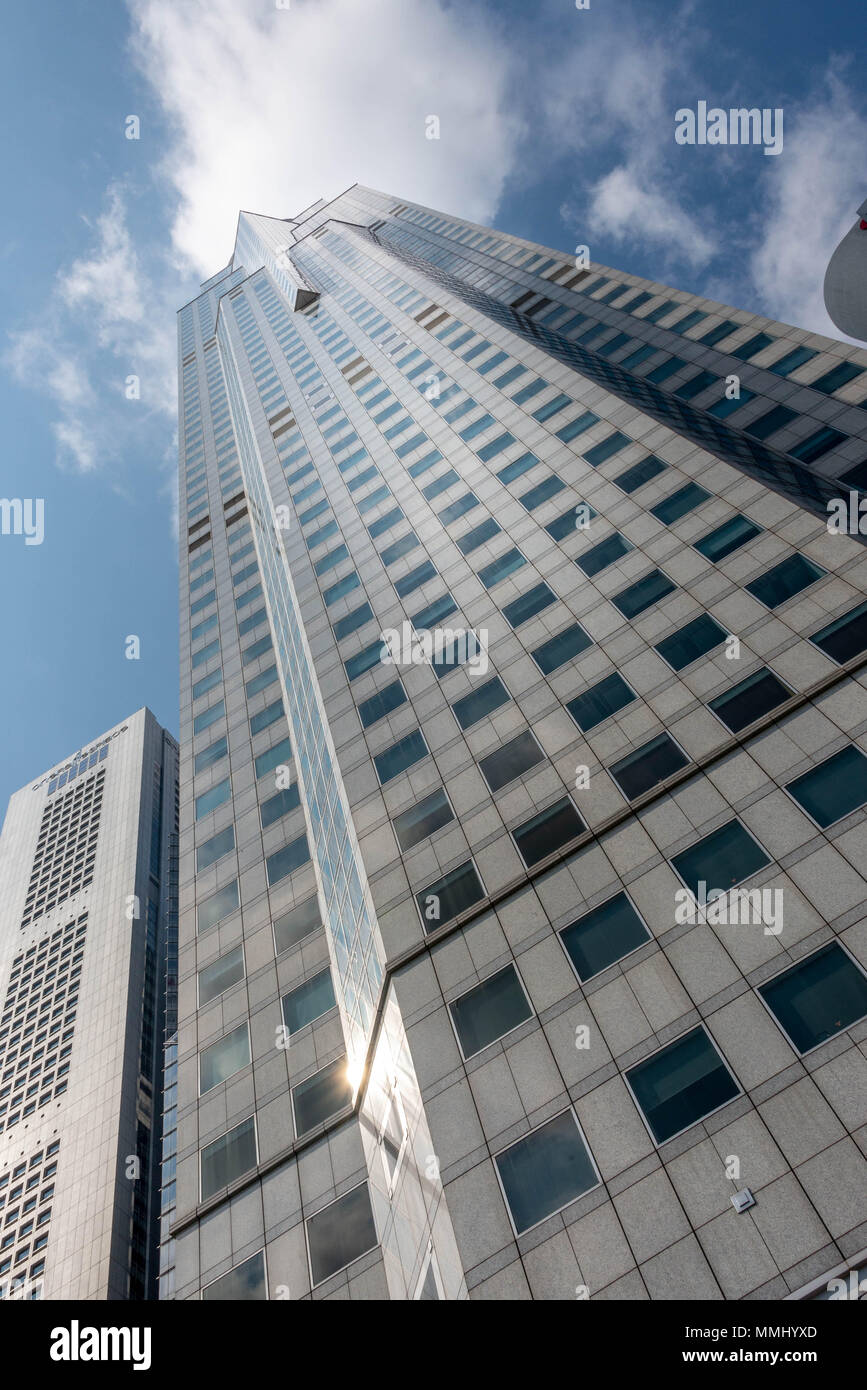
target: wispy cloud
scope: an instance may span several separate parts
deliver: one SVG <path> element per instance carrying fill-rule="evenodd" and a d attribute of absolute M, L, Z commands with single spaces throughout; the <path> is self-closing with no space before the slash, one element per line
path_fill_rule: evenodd
<path fill-rule="evenodd" d="M 176 411 L 174 316 L 182 283 L 158 255 L 148 272 L 143 266 L 128 226 L 126 197 L 119 183 L 108 188 L 104 207 L 94 220 L 84 219 L 92 241 L 86 253 L 58 271 L 44 303 L 28 324 L 12 332 L 2 360 L 20 384 L 47 395 L 56 413 L 51 427 L 56 441 L 58 466 L 86 473 L 112 465 L 112 483 L 123 488 L 123 440 L 132 441 L 150 421 L 171 421 Z"/>
<path fill-rule="evenodd" d="M 867 144 L 867 117 L 857 109 L 843 66 L 833 62 L 816 97 L 788 115 L 783 156 L 763 162 L 771 166 L 764 183 L 760 239 L 749 260 L 750 275 L 766 315 L 834 337 L 840 336 L 825 311 L 822 288 L 826 266 L 840 239 L 850 227 L 867 190 L 864 155 Z"/>

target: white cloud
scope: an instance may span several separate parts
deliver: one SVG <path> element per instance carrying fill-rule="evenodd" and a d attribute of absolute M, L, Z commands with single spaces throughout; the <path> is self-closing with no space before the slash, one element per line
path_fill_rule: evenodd
<path fill-rule="evenodd" d="M 762 234 L 748 265 L 762 309 L 770 317 L 834 337 L 841 337 L 825 311 L 822 288 L 828 261 L 844 233 L 850 229 L 865 195 L 864 152 L 867 147 L 867 121 L 855 108 L 840 71 L 831 66 L 821 95 L 797 113 L 786 110 L 784 153 L 772 160 L 763 160 L 766 195 L 762 210 Z"/>
<path fill-rule="evenodd" d="M 176 410 L 176 364 L 174 314 L 181 297 L 181 281 L 159 260 L 148 274 L 141 265 L 128 227 L 126 202 L 120 185 L 112 184 L 107 191 L 104 209 L 92 223 L 85 219 L 94 240 L 88 252 L 57 272 L 44 307 L 25 327 L 11 333 L 2 361 L 20 384 L 46 394 L 57 412 L 51 428 L 57 443 L 57 464 L 87 473 L 111 463 L 117 468 L 124 438 L 140 440 L 143 420 L 173 418 Z M 141 400 L 126 400 L 124 390 L 127 376 L 139 376 Z M 123 480 L 117 471 L 113 480 L 120 486 Z"/>
<path fill-rule="evenodd" d="M 130 6 L 137 60 L 175 130 L 175 141 L 161 165 L 180 199 L 172 236 L 177 253 L 208 277 L 228 261 L 239 208 L 287 217 L 357 181 L 484 222 L 493 217 L 522 129 L 510 77 L 511 61 L 506 47 L 481 10 L 430 0 L 296 0 L 287 9 L 253 0 L 138 0 Z M 425 138 L 425 117 L 439 116 L 440 140 Z"/>
<path fill-rule="evenodd" d="M 640 11 L 619 10 L 586 24 L 579 18 L 575 40 L 551 66 L 542 95 L 542 111 L 554 149 L 579 155 L 586 164 L 605 171 L 593 177 L 585 174 L 580 198 L 567 199 L 560 213 L 574 230 L 577 242 L 603 236 L 628 249 L 654 247 L 661 255 L 662 268 L 669 263 L 706 264 L 717 251 L 717 238 L 705 230 L 683 202 L 684 186 L 674 175 L 674 112 L 679 103 L 676 97 L 692 79 L 689 73 L 706 35 L 698 28 L 685 29 L 690 7 L 682 4 L 671 16 L 670 23 L 686 35 L 676 46 L 659 37 L 659 21 Z"/>
<path fill-rule="evenodd" d="M 641 174 L 629 165 L 615 168 L 594 185 L 588 212 L 589 227 L 596 233 L 608 235 L 617 242 L 641 239 L 653 241 L 664 247 L 676 247 L 678 255 L 696 266 L 705 265 L 715 253 L 716 241 L 702 230 L 697 220 L 671 197 L 668 188 L 642 187 Z"/>

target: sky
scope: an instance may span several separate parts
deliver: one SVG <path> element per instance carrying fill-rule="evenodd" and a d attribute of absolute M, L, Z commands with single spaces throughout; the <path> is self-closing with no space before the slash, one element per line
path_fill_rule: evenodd
<path fill-rule="evenodd" d="M 582 9 L 571 0 L 45 0 L 34 6 L 6 2 L 0 68 L 6 195 L 0 213 L 0 402 L 3 498 L 44 502 L 44 538 L 29 546 L 22 534 L 0 534 L 2 640 L 0 806 L 15 791 L 145 704 L 174 734 L 178 733 L 176 311 L 229 259 L 239 208 L 285 217 L 359 182 L 569 252 L 588 245 L 592 260 L 834 336 L 820 294 L 826 264 L 867 193 L 864 25 L 862 0 L 592 0 Z M 783 111 L 783 150 L 771 156 L 758 146 L 683 145 L 675 142 L 675 113 L 709 105 Z M 127 659 L 130 636 L 139 637 L 139 658 Z M 426 138 L 435 114 L 440 138 Z"/>

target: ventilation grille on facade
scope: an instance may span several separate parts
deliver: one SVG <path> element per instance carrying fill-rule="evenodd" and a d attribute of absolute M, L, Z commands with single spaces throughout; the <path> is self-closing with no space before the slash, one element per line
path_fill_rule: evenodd
<path fill-rule="evenodd" d="M 43 814 L 21 925 L 22 929 L 92 882 L 99 827 L 105 771 L 101 769 L 46 805 Z"/>

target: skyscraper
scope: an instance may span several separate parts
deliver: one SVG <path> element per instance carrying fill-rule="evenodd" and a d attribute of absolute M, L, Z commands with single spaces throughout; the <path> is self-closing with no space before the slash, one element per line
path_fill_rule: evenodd
<path fill-rule="evenodd" d="M 0 923 L 0 1297 L 119 1301 L 156 1297 L 160 1118 L 166 935 L 173 911 L 171 861 L 177 847 L 177 744 L 144 708 L 12 795 L 0 839 L 0 869 L 4 885 Z"/>
<path fill-rule="evenodd" d="M 176 1168 L 166 1186 L 165 1294 L 183 1298 L 624 1299 L 805 1297 L 864 1259 L 867 1245 L 867 881 L 865 877 L 867 554 L 857 530 L 829 529 L 827 503 L 867 484 L 867 352 L 358 187 L 287 220 L 242 212 L 232 261 L 180 312 L 182 725 Z"/>

